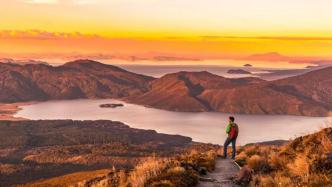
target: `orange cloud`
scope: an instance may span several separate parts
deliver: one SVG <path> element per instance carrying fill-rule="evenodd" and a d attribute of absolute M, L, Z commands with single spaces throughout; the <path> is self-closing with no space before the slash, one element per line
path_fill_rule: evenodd
<path fill-rule="evenodd" d="M 254 54 L 263 54 L 271 52 L 277 52 L 286 56 L 297 57 L 294 59 L 324 59 L 331 58 L 332 42 L 329 38 L 315 38 L 305 37 L 301 38 L 287 37 L 215 37 L 211 36 L 186 38 L 187 37 L 153 38 L 107 38 L 96 35 L 89 35 L 77 32 L 72 33 L 58 32 L 51 32 L 36 30 L 19 31 L 13 30 L 8 30 L 4 31 L 0 31 L 0 53 L 17 55 L 22 54 L 78 54 L 78 56 L 86 54 L 95 54 L 102 56 L 124 55 L 125 56 L 140 56 L 149 57 L 149 54 L 170 54 L 171 56 L 195 59 L 243 59 L 248 56 Z M 293 58 L 278 58 L 278 59 L 295 61 Z M 269 56 L 265 59 L 275 59 L 275 55 Z"/>
<path fill-rule="evenodd" d="M 45 40 L 64 39 L 84 39 L 99 38 L 99 36 L 95 35 L 90 35 L 82 34 L 79 32 L 72 33 L 56 32 L 50 32 L 38 30 L 18 31 L 20 30 L 4 30 L 0 31 L 0 38 L 3 39 L 26 39 Z"/>
<path fill-rule="evenodd" d="M 250 37 L 246 37 L 228 36 L 201 36 L 202 39 L 209 39 L 213 40 L 222 39 L 253 39 L 258 40 L 256 39 L 263 40 L 296 40 L 300 41 L 311 40 L 320 40 L 325 41 L 323 40 L 328 40 L 332 41 L 332 37 L 301 37 L 283 36 L 278 37 L 268 36 Z"/>

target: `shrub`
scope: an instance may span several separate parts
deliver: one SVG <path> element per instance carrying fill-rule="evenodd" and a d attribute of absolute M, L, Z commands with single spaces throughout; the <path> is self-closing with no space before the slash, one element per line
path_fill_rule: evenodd
<path fill-rule="evenodd" d="M 255 173 L 266 172 L 270 170 L 270 167 L 266 158 L 262 157 L 258 155 L 253 155 L 253 156 L 248 159 L 247 158 L 247 163 L 250 168 L 254 170 Z"/>
<path fill-rule="evenodd" d="M 274 179 L 270 176 L 261 176 L 260 181 L 260 186 L 265 187 L 273 187 L 275 186 Z"/>
<path fill-rule="evenodd" d="M 254 155 L 258 154 L 259 147 L 257 146 L 249 146 L 247 147 L 246 147 L 244 151 L 247 156 L 250 157 Z"/>
<path fill-rule="evenodd" d="M 287 166 L 291 174 L 295 176 L 301 177 L 303 180 L 301 181 L 307 181 L 309 174 L 309 165 L 308 161 L 306 157 L 302 155 L 298 155 L 294 161 L 289 163 Z"/>
<path fill-rule="evenodd" d="M 309 178 L 309 181 L 308 186 L 314 187 L 331 186 L 332 186 L 332 174 L 326 175 L 328 174 L 311 174 Z"/>
<path fill-rule="evenodd" d="M 272 153 L 270 157 L 269 155 L 269 161 L 268 159 L 269 164 L 271 167 L 271 169 L 275 170 L 279 170 L 283 168 L 284 168 L 287 163 L 286 157 L 280 155 L 276 153 Z"/>
<path fill-rule="evenodd" d="M 242 152 L 241 152 L 236 156 L 235 160 L 241 167 L 247 164 L 246 161 L 248 158 L 248 157 L 244 151 Z"/>
<path fill-rule="evenodd" d="M 274 184 L 279 187 L 286 187 L 286 186 L 288 187 L 295 186 L 295 185 L 292 181 L 290 177 L 285 176 L 285 173 L 280 172 L 276 172 L 278 173 L 275 173 L 274 180 Z"/>
<path fill-rule="evenodd" d="M 156 157 L 152 157 L 145 160 L 140 164 L 135 167 L 134 171 L 131 172 L 128 179 L 129 185 L 130 183 L 132 187 L 141 187 L 145 185 L 145 184 L 148 180 L 161 174 L 161 172 L 165 169 L 167 165 L 167 161 L 155 158 Z"/>

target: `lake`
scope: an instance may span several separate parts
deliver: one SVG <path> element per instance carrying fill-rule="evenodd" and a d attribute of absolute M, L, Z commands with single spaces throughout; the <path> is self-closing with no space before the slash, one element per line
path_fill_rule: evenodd
<path fill-rule="evenodd" d="M 212 143 L 223 144 L 226 135 L 224 130 L 226 126 L 229 114 L 213 112 L 191 113 L 177 112 L 173 112 L 150 108 L 133 104 L 124 103 L 124 102 L 112 99 L 100 99 L 96 100 L 88 99 L 74 100 L 48 101 L 20 107 L 23 108 L 14 116 L 33 120 L 60 119 L 87 120 L 97 120 L 101 119 L 106 120 L 120 121 L 134 128 L 147 129 L 153 129 L 160 133 L 177 134 L 191 137 L 195 141 L 207 143 Z M 328 121 L 332 121 L 330 117 L 309 117 L 281 115 L 233 115 L 236 119 L 236 123 L 239 125 L 240 131 L 238 143 L 242 145 L 248 143 L 282 139 L 288 140 L 297 136 L 314 132 L 326 126 Z M 106 103 L 123 103 L 125 107 L 111 108 L 100 108 L 99 105 Z"/>

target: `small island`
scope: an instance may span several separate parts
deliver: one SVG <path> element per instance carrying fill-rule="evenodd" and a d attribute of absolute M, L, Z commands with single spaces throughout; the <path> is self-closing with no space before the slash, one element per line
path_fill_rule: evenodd
<path fill-rule="evenodd" d="M 311 69 L 319 67 L 318 65 L 309 65 L 305 67 L 307 69 Z"/>
<path fill-rule="evenodd" d="M 110 103 L 108 104 L 103 104 L 99 105 L 99 107 L 104 108 L 112 108 L 123 107 L 124 105 L 120 103 Z"/>
<path fill-rule="evenodd" d="M 250 64 L 245 64 L 242 66 L 247 67 L 252 67 L 252 65 Z"/>
<path fill-rule="evenodd" d="M 231 69 L 227 71 L 227 73 L 232 74 L 251 74 L 251 72 L 240 69 Z"/>

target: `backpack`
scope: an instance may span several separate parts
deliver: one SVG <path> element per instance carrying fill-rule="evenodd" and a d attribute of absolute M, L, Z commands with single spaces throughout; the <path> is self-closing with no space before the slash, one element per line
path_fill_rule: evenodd
<path fill-rule="evenodd" d="M 230 130 L 229 136 L 232 140 L 233 139 L 237 138 L 239 130 L 238 127 L 239 126 L 235 123 L 233 123 Z"/>

